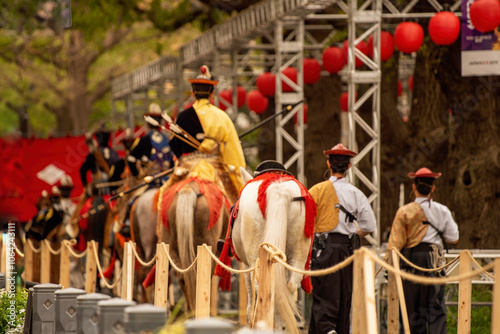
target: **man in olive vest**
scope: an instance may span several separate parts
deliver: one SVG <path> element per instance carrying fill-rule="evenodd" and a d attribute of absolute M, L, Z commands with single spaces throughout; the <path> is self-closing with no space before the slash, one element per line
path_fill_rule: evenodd
<path fill-rule="evenodd" d="M 448 243 L 457 244 L 459 237 L 458 227 L 450 211 L 446 206 L 434 201 L 431 196 L 435 189 L 434 180 L 441 176 L 441 173 L 435 173 L 424 167 L 415 172 L 411 172 L 407 175 L 415 181 L 412 186 L 415 200 L 399 208 L 394 219 L 388 243 L 388 249 L 395 248 L 402 251 L 403 255 L 415 265 L 423 268 L 432 269 L 440 267 L 444 262 L 442 249 Z M 421 285 L 404 279 L 403 286 L 409 323 L 411 333 L 423 333 L 442 334 L 447 332 L 447 320 L 445 304 L 445 285 Z M 439 277 L 441 272 L 422 272 L 402 262 L 402 269 L 421 276 Z M 402 334 L 404 326 L 400 326 Z"/>
<path fill-rule="evenodd" d="M 351 165 L 350 158 L 356 156 L 355 152 L 349 150 L 342 144 L 338 144 L 332 148 L 323 152 L 328 158 L 327 163 L 331 178 L 312 187 L 309 191 L 316 203 L 317 211 L 312 259 L 312 270 L 322 269 L 331 267 L 341 262 L 352 255 L 354 250 L 360 247 L 360 237 L 364 237 L 376 230 L 375 215 L 366 196 L 345 178 L 346 172 Z M 313 293 L 313 300 L 309 330 L 309 334 L 349 334 L 350 322 L 350 313 L 353 287 L 352 280 L 352 264 L 330 275 L 312 277 Z M 359 230 L 354 222 L 355 219 L 359 225 Z"/>

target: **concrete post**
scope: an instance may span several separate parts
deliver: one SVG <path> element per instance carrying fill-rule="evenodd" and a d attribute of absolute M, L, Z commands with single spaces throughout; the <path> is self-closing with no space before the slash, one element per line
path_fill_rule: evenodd
<path fill-rule="evenodd" d="M 128 301 L 123 299 L 117 298 L 114 298 L 98 302 L 98 322 L 99 334 L 122 334 L 126 333 L 125 331 L 124 310 L 126 307 L 135 305 L 137 303 L 133 301 Z"/>
<path fill-rule="evenodd" d="M 99 334 L 98 321 L 98 307 L 97 305 L 99 301 L 106 300 L 110 299 L 111 297 L 107 295 L 99 293 L 93 293 L 81 295 L 77 297 L 77 316 L 78 334 Z"/>
<path fill-rule="evenodd" d="M 157 333 L 165 324 L 167 319 L 166 307 L 157 307 L 150 304 L 140 304 L 142 305 L 128 306 L 124 311 L 125 328 L 127 333 L 142 333 L 142 331 Z"/>
<path fill-rule="evenodd" d="M 5 274 L 1 272 L 0 273 L 0 289 L 6 288 L 5 283 Z"/>
<path fill-rule="evenodd" d="M 77 303 L 76 299 L 77 297 L 86 293 L 85 290 L 72 288 L 68 288 L 59 290 L 54 293 L 56 314 L 55 325 L 56 328 L 55 333 L 60 334 L 70 333 L 75 334 L 77 333 Z"/>
<path fill-rule="evenodd" d="M 32 286 L 31 288 L 28 289 L 28 295 L 27 300 L 24 326 L 23 330 L 23 334 L 32 334 L 32 327 L 33 307 L 33 294 L 34 290 Z"/>
<path fill-rule="evenodd" d="M 185 322 L 185 326 L 186 334 L 228 334 L 232 333 L 234 328 L 233 324 L 227 321 L 215 318 L 203 318 L 201 319 L 189 320 Z"/>
<path fill-rule="evenodd" d="M 47 334 L 51 334 L 55 333 L 55 314 L 56 316 L 54 296 L 55 291 L 61 289 L 61 285 L 49 283 L 45 283 L 43 284 L 39 284 L 33 287 L 33 328 L 33 333 Z"/>

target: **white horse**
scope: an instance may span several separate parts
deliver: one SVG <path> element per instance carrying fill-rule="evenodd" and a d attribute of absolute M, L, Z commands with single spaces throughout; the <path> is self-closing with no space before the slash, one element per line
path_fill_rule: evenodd
<path fill-rule="evenodd" d="M 272 243 L 286 255 L 287 263 L 296 268 L 304 269 L 310 249 L 312 233 L 310 229 L 306 237 L 306 208 L 304 196 L 305 189 L 307 201 L 313 200 L 303 186 L 299 185 L 298 181 L 288 175 L 280 176 L 268 186 L 266 192 L 267 203 L 264 217 L 259 206 L 259 188 L 265 181 L 254 180 L 246 185 L 240 195 L 238 215 L 234 223 L 232 234 L 233 243 L 236 254 L 246 267 L 253 267 L 259 256 L 259 247 L 263 242 Z M 296 304 L 297 292 L 303 276 L 294 272 L 285 271 L 284 267 L 278 263 L 275 266 L 275 307 L 286 326 L 287 332 L 294 333 L 299 333 L 297 326 L 296 315 L 301 318 Z M 248 314 L 251 314 L 251 277 L 248 273 L 245 277 L 248 295 Z M 315 206 L 313 201 L 312 205 L 314 213 L 312 217 L 314 224 Z M 245 172 L 246 176 L 252 178 L 249 174 Z"/>

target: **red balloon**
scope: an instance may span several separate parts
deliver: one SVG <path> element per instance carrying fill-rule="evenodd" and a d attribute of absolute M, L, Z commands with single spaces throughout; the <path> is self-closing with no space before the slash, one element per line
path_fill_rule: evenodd
<path fill-rule="evenodd" d="M 240 108 L 245 104 L 246 96 L 246 92 L 245 88 L 241 86 L 237 86 L 237 92 L 238 108 Z M 231 104 L 232 104 L 233 88 L 230 88 L 229 90 L 231 98 L 230 99 Z"/>
<path fill-rule="evenodd" d="M 256 84 L 257 88 L 262 94 L 266 96 L 271 97 L 275 95 L 276 87 L 276 78 L 274 74 L 269 72 L 265 72 L 257 77 Z"/>
<path fill-rule="evenodd" d="M 422 27 L 418 23 L 412 22 L 402 22 L 396 27 L 394 35 L 396 45 L 399 51 L 406 53 L 412 53 L 418 51 L 423 41 L 424 37 L 424 32 Z"/>
<path fill-rule="evenodd" d="M 380 43 L 381 51 L 380 49 L 381 57 L 381 61 L 385 61 L 389 60 L 392 56 L 394 52 L 394 41 L 393 37 L 390 32 L 385 31 L 381 31 Z M 367 46 L 368 48 L 368 56 L 373 59 L 373 35 L 371 35 L 368 40 Z"/>
<path fill-rule="evenodd" d="M 412 92 L 413 90 L 413 76 L 410 76 L 409 79 L 409 88 Z"/>
<path fill-rule="evenodd" d="M 303 75 L 304 83 L 307 84 L 311 84 L 311 85 L 315 83 L 320 79 L 321 71 L 321 67 L 319 63 L 316 59 L 312 58 L 304 58 L 303 61 L 303 71 L 304 71 Z"/>
<path fill-rule="evenodd" d="M 260 91 L 256 90 L 253 90 L 247 93 L 247 104 L 250 110 L 254 111 L 255 113 L 260 114 L 266 111 L 268 106 L 269 101 Z"/>
<path fill-rule="evenodd" d="M 334 74 L 340 71 L 346 64 L 346 60 L 343 55 L 342 50 L 338 47 L 329 47 L 323 51 L 322 58 L 322 63 L 325 70 L 331 74 Z"/>
<path fill-rule="evenodd" d="M 471 21 L 475 28 L 477 30 L 484 33 L 492 31 L 500 25 L 500 2 L 497 0 L 478 0 L 471 4 L 469 9 L 470 17 Z"/>
<path fill-rule="evenodd" d="M 304 116 L 304 124 L 307 124 L 307 120 L 308 106 L 307 104 L 304 104 L 303 108 L 304 108 L 303 112 Z M 294 117 L 294 124 L 297 125 L 298 123 L 298 114 L 295 114 Z"/>
<path fill-rule="evenodd" d="M 296 84 L 297 82 L 298 70 L 293 67 L 288 67 L 283 70 L 282 74 L 286 76 L 290 79 Z M 294 89 L 287 84 L 282 80 L 282 91 L 285 92 L 294 92 Z"/>
<path fill-rule="evenodd" d="M 232 102 L 232 95 L 230 91 L 231 90 L 223 90 L 219 92 L 219 98 L 220 98 L 225 100 L 231 104 Z M 224 111 L 227 109 L 227 106 L 220 101 L 219 102 L 218 104 L 220 109 Z"/>
<path fill-rule="evenodd" d="M 428 27 L 429 34 L 434 43 L 438 45 L 450 45 L 454 43 L 458 37 L 460 32 L 460 21 L 458 17 L 453 13 L 448 11 L 443 11 L 438 13 L 437 13 L 430 19 Z"/>
<path fill-rule="evenodd" d="M 340 99 L 340 106 L 342 111 L 348 111 L 348 92 L 345 92 L 341 94 Z M 356 91 L 355 96 L 355 101 L 357 101 L 358 94 Z"/>
<path fill-rule="evenodd" d="M 397 95 L 398 97 L 401 96 L 402 90 L 402 84 L 400 80 L 398 80 L 398 84 Z"/>
<path fill-rule="evenodd" d="M 363 54 L 367 55 L 368 53 L 368 47 L 366 42 L 364 41 L 360 41 L 357 46 L 357 47 Z M 343 49 L 342 47 L 343 54 L 347 65 L 348 59 L 348 40 L 345 40 L 343 44 Z M 355 63 L 356 68 L 357 68 L 363 65 L 363 62 L 357 57 L 356 56 Z"/>

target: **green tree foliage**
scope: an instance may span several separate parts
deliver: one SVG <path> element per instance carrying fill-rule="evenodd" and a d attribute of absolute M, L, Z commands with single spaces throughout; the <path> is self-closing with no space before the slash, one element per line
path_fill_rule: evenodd
<path fill-rule="evenodd" d="M 101 115 L 109 110 L 95 110 L 96 106 L 105 109 L 109 104 L 98 102 L 108 98 L 112 79 L 157 57 L 157 52 L 169 53 L 160 46 L 158 40 L 165 39 L 160 28 L 164 31 L 171 31 L 185 25 L 203 13 L 188 0 L 167 1 L 153 0 L 72 0 L 72 27 L 68 30 L 63 29 L 63 9 L 52 5 L 64 0 L 52 1 L 13 0 L 2 5 L 0 37 L 0 72 L 7 74 L 0 77 L 0 124 L 0 135 L 20 128 L 24 133 L 29 128 L 37 134 L 45 134 L 49 131 L 80 133 L 88 128 L 91 111 Z M 29 116 L 29 123 L 22 121 L 28 119 L 24 116 Z"/>

